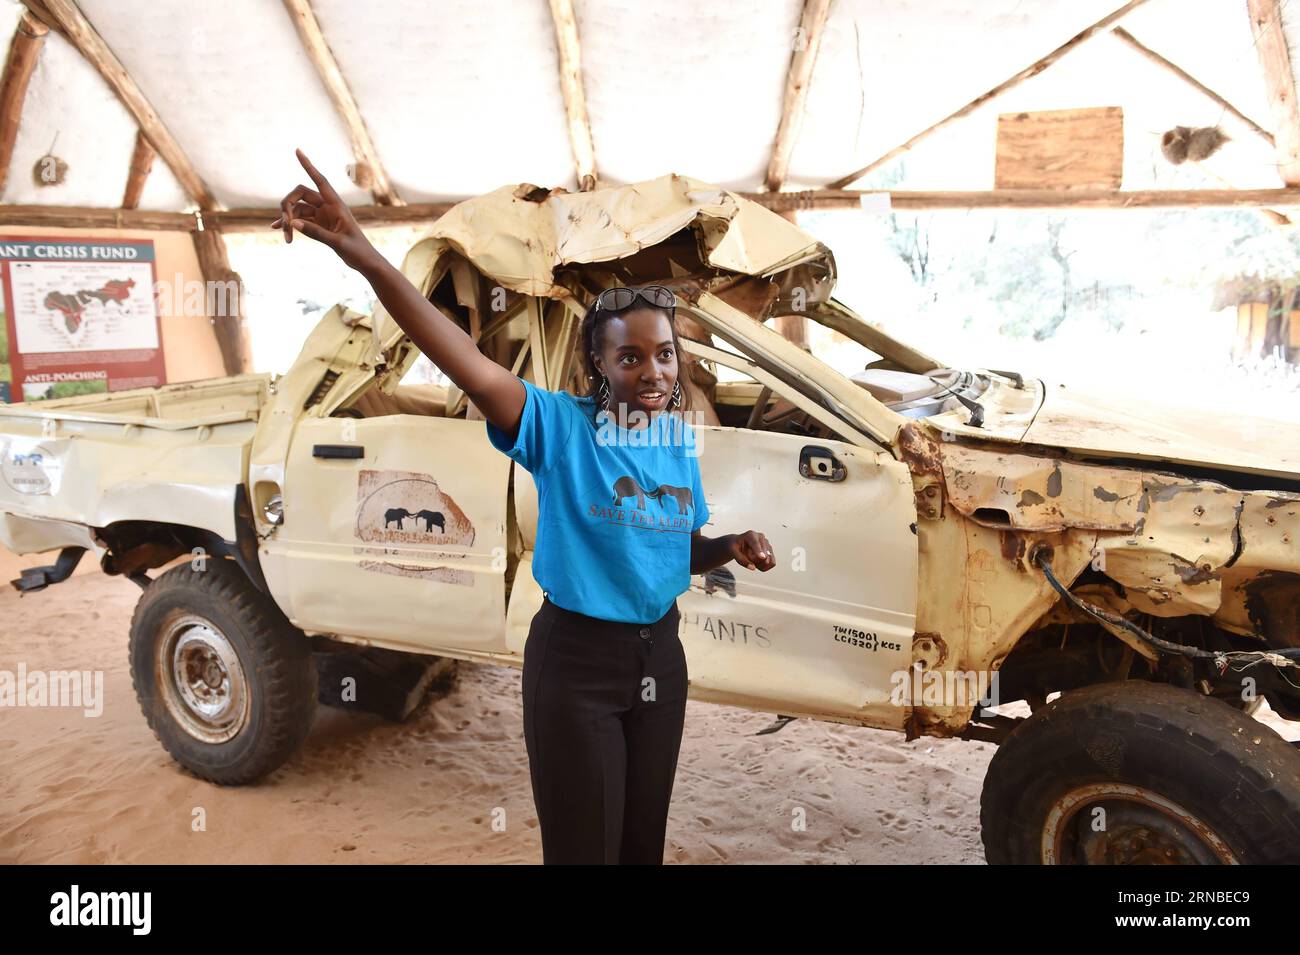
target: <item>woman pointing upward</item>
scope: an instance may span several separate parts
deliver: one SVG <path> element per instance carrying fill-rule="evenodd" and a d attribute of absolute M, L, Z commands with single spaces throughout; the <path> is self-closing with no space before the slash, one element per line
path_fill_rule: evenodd
<path fill-rule="evenodd" d="M 298 186 L 281 199 L 281 216 L 272 223 L 291 242 L 294 229 L 328 246 L 368 280 L 382 304 L 415 345 L 469 397 L 484 414 L 489 442 L 529 471 L 538 487 L 539 511 L 532 573 L 545 593 L 525 643 L 523 674 L 524 733 L 545 863 L 662 863 L 667 818 L 683 728 L 688 682 L 676 597 L 689 588 L 691 574 L 705 573 L 733 560 L 754 571 L 775 566 L 770 543 L 759 531 L 708 538 L 700 531 L 708 519 L 693 429 L 680 416 L 685 401 L 679 371 L 674 295 L 663 286 L 607 289 L 594 299 L 581 324 L 582 359 L 594 385 L 583 397 L 539 387 L 495 363 L 372 246 L 331 184 L 299 150 L 297 156 L 316 187 Z"/>

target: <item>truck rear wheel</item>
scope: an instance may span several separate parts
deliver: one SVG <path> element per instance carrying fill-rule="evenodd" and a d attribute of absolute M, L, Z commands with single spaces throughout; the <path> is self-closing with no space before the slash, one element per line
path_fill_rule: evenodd
<path fill-rule="evenodd" d="M 197 567 L 189 563 L 169 569 L 148 585 L 132 617 L 129 654 L 134 688 L 148 725 L 168 753 L 182 766 L 199 777 L 219 784 L 234 785 L 255 782 L 281 766 L 299 747 L 313 723 L 318 683 L 307 637 L 284 617 L 277 605 L 256 589 L 234 562 L 209 556 Z"/>
<path fill-rule="evenodd" d="M 981 797 L 981 826 L 987 861 L 992 864 L 1168 864 L 1297 863 L 1300 859 L 1300 753 L 1271 729 L 1221 701 L 1166 684 L 1126 681 L 1070 690 L 1037 711 L 1007 737 L 990 762 Z"/>

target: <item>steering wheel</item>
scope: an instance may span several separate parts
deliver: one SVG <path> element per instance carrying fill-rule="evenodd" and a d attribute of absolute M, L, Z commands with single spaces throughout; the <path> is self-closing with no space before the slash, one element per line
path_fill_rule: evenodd
<path fill-rule="evenodd" d="M 794 433 L 812 434 L 808 414 L 796 405 L 791 404 L 789 408 L 767 414 L 766 406 L 772 395 L 771 386 L 763 385 L 745 427 L 751 430 L 775 430 L 780 426 L 788 425 Z"/>
<path fill-rule="evenodd" d="M 759 430 L 758 426 L 763 420 L 764 413 L 772 392 L 769 386 L 763 385 L 746 424 L 746 428 L 750 430 Z"/>

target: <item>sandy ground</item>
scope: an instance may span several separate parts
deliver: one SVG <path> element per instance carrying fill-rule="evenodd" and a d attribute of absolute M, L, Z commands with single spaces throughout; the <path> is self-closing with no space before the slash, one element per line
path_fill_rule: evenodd
<path fill-rule="evenodd" d="M 37 594 L 22 596 L 6 585 L 0 593 L 0 668 L 104 670 L 104 713 L 93 718 L 71 708 L 0 708 L 0 863 L 417 863 L 536 863 L 542 858 L 522 732 L 519 670 L 462 663 L 455 688 L 405 725 L 321 706 L 306 745 L 289 764 L 255 787 L 222 788 L 194 779 L 174 764 L 148 730 L 132 690 L 126 652 L 129 617 L 140 592 L 130 581 L 87 573 Z M 977 811 L 982 778 L 994 748 L 988 744 L 922 739 L 906 743 L 900 734 L 799 720 L 775 734 L 753 737 L 773 716 L 691 701 L 669 822 L 665 861 L 685 863 L 983 863 Z M 806 832 L 790 825 L 799 806 L 806 812 Z M 493 831 L 492 819 L 504 811 L 505 831 Z M 207 831 L 191 826 L 201 808 Z M 1275 721 L 1293 739 L 1295 727 Z"/>

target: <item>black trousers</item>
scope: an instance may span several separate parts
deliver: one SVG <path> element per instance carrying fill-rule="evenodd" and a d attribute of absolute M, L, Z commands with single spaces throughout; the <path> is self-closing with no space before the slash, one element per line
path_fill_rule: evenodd
<path fill-rule="evenodd" d="M 680 612 L 676 602 L 660 620 L 648 625 L 610 622 L 561 608 L 547 598 L 533 619 L 525 646 L 523 673 L 524 732 L 545 864 L 662 864 L 667 818 L 682 735 L 688 688 L 686 656 L 679 635 Z"/>

